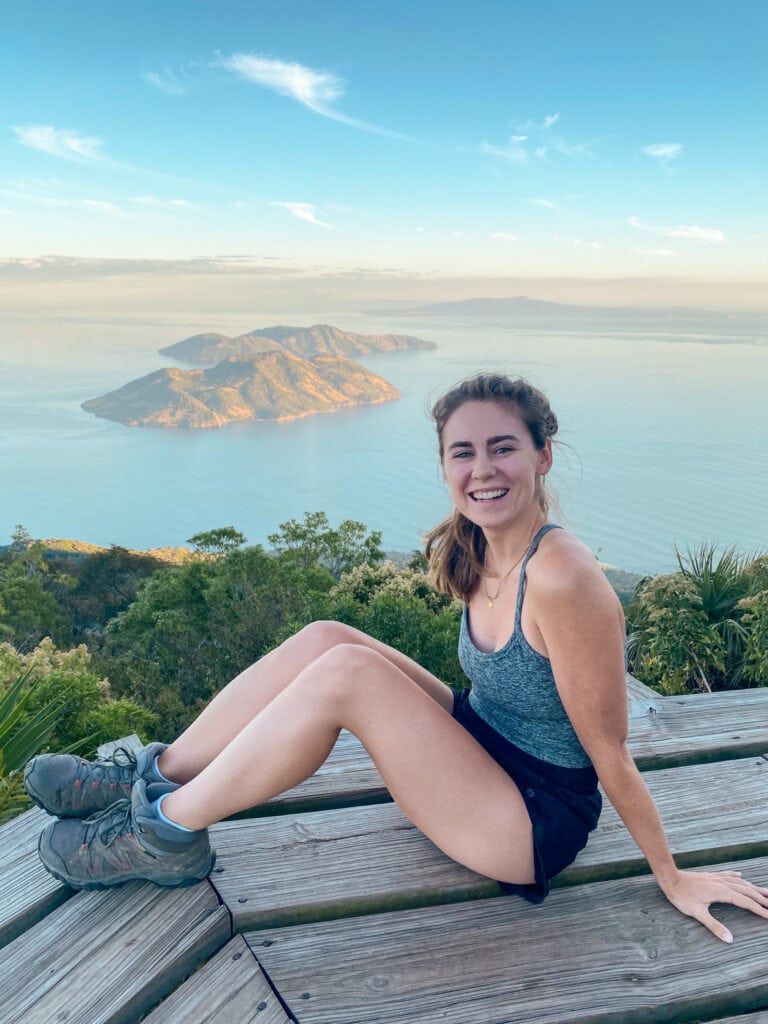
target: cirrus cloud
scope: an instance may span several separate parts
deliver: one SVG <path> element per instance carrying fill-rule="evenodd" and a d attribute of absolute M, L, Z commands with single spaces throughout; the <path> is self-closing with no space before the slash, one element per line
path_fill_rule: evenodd
<path fill-rule="evenodd" d="M 702 227 L 698 225 L 677 225 L 673 226 L 648 224 L 634 216 L 629 218 L 629 224 L 636 229 L 664 237 L 681 238 L 710 243 L 723 243 L 727 241 L 727 237 L 722 230 L 711 227 Z"/>
<path fill-rule="evenodd" d="M 321 227 L 329 228 L 332 226 L 319 220 L 315 212 L 315 207 L 311 204 L 304 202 L 273 201 L 269 205 L 284 208 L 296 218 Z"/>
<path fill-rule="evenodd" d="M 56 128 L 50 125 L 32 124 L 12 127 L 16 137 L 16 141 L 20 144 L 51 155 L 74 161 L 100 161 L 105 159 L 101 152 L 102 140 L 91 136 L 84 136 L 72 131 Z"/>
<path fill-rule="evenodd" d="M 296 101 L 319 115 L 364 131 L 409 142 L 417 142 L 418 140 L 348 116 L 335 109 L 333 104 L 344 95 L 345 81 L 331 72 L 316 69 L 296 63 L 290 63 L 251 53 L 237 53 L 226 57 L 220 57 L 215 66 L 223 68 L 254 84 L 262 86 Z"/>
<path fill-rule="evenodd" d="M 661 164 L 665 165 L 670 161 L 675 159 L 679 156 L 683 148 L 681 143 L 657 143 L 646 146 L 642 150 L 643 153 L 659 160 Z"/>

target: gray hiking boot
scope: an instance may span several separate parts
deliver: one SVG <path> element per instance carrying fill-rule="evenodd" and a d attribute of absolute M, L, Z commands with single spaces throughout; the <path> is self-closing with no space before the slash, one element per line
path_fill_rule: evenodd
<path fill-rule="evenodd" d="M 210 873 L 215 862 L 215 855 L 210 846 L 207 830 L 185 832 L 159 821 L 151 802 L 173 789 L 169 786 L 157 783 L 147 785 L 143 779 L 137 779 L 130 798 L 121 800 L 86 820 L 64 819 L 51 822 L 41 834 L 38 848 L 41 862 L 54 877 L 76 889 L 102 889 L 138 879 L 150 881 L 160 886 L 175 887 L 191 885 L 204 880 Z"/>
<path fill-rule="evenodd" d="M 139 777 L 150 783 L 162 781 L 153 768 L 155 758 L 167 748 L 163 743 L 152 743 L 137 752 L 124 748 L 117 748 L 110 757 L 90 762 L 70 754 L 45 754 L 32 758 L 24 769 L 24 785 L 27 792 L 37 805 L 56 817 L 85 818 L 102 811 L 116 802 L 130 797 L 133 786 Z"/>

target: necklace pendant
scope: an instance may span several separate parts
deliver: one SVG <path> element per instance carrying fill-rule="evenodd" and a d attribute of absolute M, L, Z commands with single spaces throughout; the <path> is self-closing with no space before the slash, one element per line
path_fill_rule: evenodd
<path fill-rule="evenodd" d="M 491 599 L 489 599 L 488 602 L 488 606 L 489 608 L 493 608 L 494 606 L 494 601 Z"/>

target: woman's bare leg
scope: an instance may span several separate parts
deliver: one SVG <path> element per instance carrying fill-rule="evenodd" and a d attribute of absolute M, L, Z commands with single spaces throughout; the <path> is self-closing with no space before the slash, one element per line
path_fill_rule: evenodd
<path fill-rule="evenodd" d="M 203 828 L 233 813 L 264 802 L 313 774 L 328 756 L 342 727 L 350 730 L 363 742 L 381 773 L 390 793 L 408 818 L 450 857 L 481 873 L 503 881 L 524 883 L 533 881 L 532 828 L 523 800 L 513 781 L 430 693 L 383 654 L 362 644 L 339 644 L 314 660 L 241 729 L 220 754 L 189 783 L 165 798 L 162 811 L 173 820 L 192 829 Z"/>
<path fill-rule="evenodd" d="M 231 740 L 311 663 L 340 644 L 355 644 L 376 651 L 404 673 L 443 707 L 451 711 L 453 698 L 451 690 L 433 675 L 403 654 L 358 630 L 337 622 L 319 621 L 310 624 L 273 651 L 242 672 L 219 693 L 188 728 L 160 757 L 159 766 L 165 777 L 177 782 L 186 782 L 193 778 L 220 753 Z"/>

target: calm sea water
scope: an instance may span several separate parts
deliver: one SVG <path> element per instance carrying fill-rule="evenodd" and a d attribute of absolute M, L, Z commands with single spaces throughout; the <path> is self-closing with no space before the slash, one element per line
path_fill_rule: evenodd
<path fill-rule="evenodd" d="M 325 510 L 333 523 L 351 517 L 382 531 L 385 548 L 405 551 L 419 546 L 421 534 L 449 510 L 426 408 L 443 389 L 478 368 L 497 368 L 527 377 L 547 392 L 560 419 L 562 442 L 552 477 L 567 524 L 605 561 L 632 571 L 664 571 L 674 565 L 674 549 L 711 541 L 749 551 L 768 547 L 768 418 L 765 413 L 768 345 L 715 333 L 711 325 L 678 333 L 649 332 L 648 325 L 618 329 L 581 323 L 576 330 L 530 324 L 336 317 L 329 322 L 365 333 L 413 333 L 438 343 L 437 351 L 376 356 L 365 363 L 401 389 L 401 400 L 282 424 L 237 424 L 210 431 L 176 431 L 130 428 L 93 417 L 80 409 L 80 403 L 167 363 L 156 349 L 205 328 L 232 333 L 293 318 L 280 317 L 204 325 L 121 324 L 3 325 L 0 340 L 0 544 L 20 522 L 36 537 L 64 537 L 139 548 L 183 544 L 193 532 L 233 524 L 253 542 L 263 542 L 279 523 L 310 510 Z"/>

